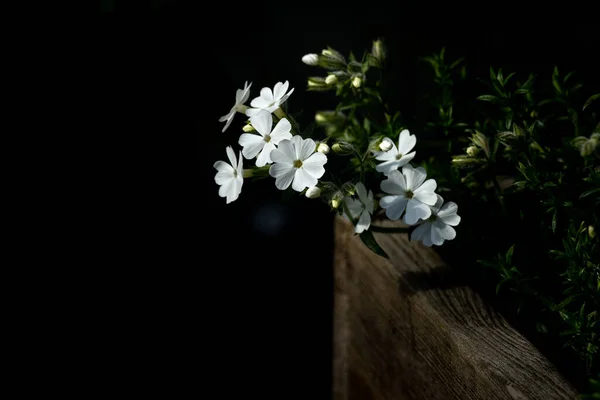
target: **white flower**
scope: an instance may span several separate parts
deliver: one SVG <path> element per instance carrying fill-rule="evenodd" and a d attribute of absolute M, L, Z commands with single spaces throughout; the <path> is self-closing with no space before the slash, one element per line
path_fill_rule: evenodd
<path fill-rule="evenodd" d="M 251 124 L 260 135 L 247 133 L 241 135 L 238 142 L 243 148 L 242 153 L 246 159 L 252 159 L 258 155 L 256 162 L 256 166 L 261 167 L 272 162 L 270 155 L 271 151 L 275 149 L 277 144 L 282 140 L 291 138 L 291 123 L 283 117 L 273 129 L 272 127 L 273 123 L 272 114 L 262 109 L 260 112 L 250 117 Z"/>
<path fill-rule="evenodd" d="M 242 153 L 240 152 L 238 160 L 231 146 L 229 146 L 225 149 L 231 165 L 223 161 L 217 161 L 214 165 L 218 172 L 215 177 L 215 182 L 220 185 L 219 192 L 219 197 L 227 197 L 226 204 L 236 200 L 241 192 L 243 181 L 243 174 Z"/>
<path fill-rule="evenodd" d="M 361 78 L 357 76 L 355 77 L 354 77 L 352 81 L 352 85 L 356 88 L 359 88 L 361 86 L 362 82 Z"/>
<path fill-rule="evenodd" d="M 318 63 L 318 55 L 313 53 L 309 54 L 307 54 L 302 57 L 302 62 L 308 65 L 312 66 L 316 66 Z"/>
<path fill-rule="evenodd" d="M 273 90 L 267 87 L 261 88 L 260 96 L 253 99 L 250 104 L 252 108 L 246 109 L 246 115 L 251 116 L 257 113 L 263 108 L 271 113 L 280 107 L 289 97 L 293 93 L 294 89 L 293 87 L 287 94 L 286 92 L 289 86 L 289 82 L 285 80 L 285 83 L 277 82 Z"/>
<path fill-rule="evenodd" d="M 236 100 L 234 105 L 231 109 L 229 113 L 223 116 L 219 120 L 219 122 L 227 121 L 222 131 L 223 132 L 228 128 L 232 121 L 234 117 L 236 112 L 244 113 L 246 108 L 243 104 L 247 101 L 249 96 L 250 90 L 252 83 L 248 84 L 247 80 L 244 85 L 244 89 L 237 89 L 236 94 Z"/>
<path fill-rule="evenodd" d="M 407 165 L 402 168 L 402 173 L 398 170 L 394 170 L 388 175 L 387 179 L 381 182 L 380 186 L 383 191 L 392 195 L 382 197 L 380 203 L 381 207 L 386 209 L 386 216 L 393 220 L 398 220 L 406 210 L 404 221 L 406 224 L 413 225 L 420 219 L 427 219 L 431 214 L 431 206 L 435 204 L 437 200 L 437 196 L 434 192 L 437 187 L 437 183 L 432 179 L 425 180 L 426 174 L 424 167 L 419 167 L 415 169 L 410 165 Z"/>
<path fill-rule="evenodd" d="M 453 202 L 449 202 L 443 205 L 443 198 L 437 194 L 437 201 L 435 205 L 431 207 L 431 216 L 421 224 L 415 228 L 411 235 L 411 240 L 418 240 L 422 241 L 424 245 L 429 247 L 433 245 L 442 245 L 445 240 L 451 240 L 455 238 L 457 232 L 451 227 L 457 225 L 461 222 L 461 217 L 457 215 L 457 210 L 458 206 Z"/>
<path fill-rule="evenodd" d="M 331 74 L 327 76 L 325 80 L 325 83 L 329 85 L 333 85 L 337 83 L 338 81 L 336 75 Z"/>
<path fill-rule="evenodd" d="M 387 175 L 392 171 L 397 169 L 409 163 L 415 156 L 416 152 L 410 152 L 414 147 L 416 143 L 416 137 L 410 134 L 408 130 L 405 129 L 399 134 L 398 147 L 392 142 L 392 147 L 389 151 L 376 153 L 376 159 L 380 161 L 385 161 L 376 166 L 376 170 Z"/>
<path fill-rule="evenodd" d="M 319 152 L 315 152 L 315 142 L 311 139 L 304 139 L 297 135 L 288 140 L 283 140 L 279 143 L 278 148 L 271 152 L 271 158 L 274 163 L 269 170 L 270 175 L 276 179 L 275 185 L 278 189 L 283 190 L 287 189 L 291 185 L 294 190 L 300 192 L 307 187 L 315 186 L 326 170 L 322 167 L 327 161 L 327 156 Z"/>
<path fill-rule="evenodd" d="M 346 196 L 344 200 L 352 218 L 358 218 L 358 221 L 355 227 L 355 232 L 359 234 L 370 227 L 371 219 L 371 215 L 374 209 L 373 193 L 371 191 L 367 194 L 366 188 L 362 182 L 359 182 L 356 186 L 358 197 L 358 199 L 354 199 L 350 197 Z"/>
<path fill-rule="evenodd" d="M 317 198 L 319 197 L 321 193 L 321 189 L 319 187 L 315 186 L 308 188 L 305 194 L 306 197 L 312 199 Z"/>

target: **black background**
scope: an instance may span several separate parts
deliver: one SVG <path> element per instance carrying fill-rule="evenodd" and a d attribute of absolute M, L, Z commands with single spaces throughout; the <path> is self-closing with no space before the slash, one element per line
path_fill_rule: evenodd
<path fill-rule="evenodd" d="M 556 63 L 562 71 L 576 69 L 596 85 L 598 38 L 596 25 L 533 25 L 525 16 L 488 24 L 475 22 L 486 17 L 482 14 L 460 22 L 428 20 L 419 12 L 398 12 L 391 8 L 325 4 L 295 5 L 283 2 L 211 3 L 184 1 L 100 2 L 90 26 L 94 37 L 90 49 L 98 115 L 95 121 L 104 143 L 124 143 L 118 154 L 135 160 L 118 182 L 124 193 L 134 193 L 140 184 L 145 194 L 126 204 L 141 226 L 156 234 L 150 246 L 142 248 L 149 267 L 145 274 L 161 281 L 162 274 L 176 277 L 158 288 L 157 311 L 172 316 L 176 332 L 192 343 L 176 351 L 189 367 L 191 380 L 210 378 L 198 391 L 218 390 L 224 398 L 230 390 L 266 398 L 326 398 L 330 395 L 333 218 L 322 202 L 298 197 L 284 202 L 272 179 L 256 182 L 245 181 L 239 200 L 227 205 L 218 195 L 213 163 L 225 159 L 225 146 L 232 145 L 236 150 L 243 118 L 238 114 L 225 134 L 217 118 L 228 112 L 245 80 L 253 82 L 250 100 L 263 88 L 288 79 L 295 91 L 287 105 L 292 112 L 305 111 L 298 119 L 302 126 L 311 123 L 315 111 L 335 106 L 332 95 L 305 91 L 306 77 L 321 72 L 300 62 L 302 56 L 331 46 L 346 54 L 352 50 L 359 56 L 377 37 L 383 37 L 388 45 L 399 107 L 407 113 L 417 112 L 422 79 L 427 79 L 428 69 L 418 59 L 446 47 L 451 58 L 466 56 L 470 73 L 487 78 L 489 64 L 520 72 L 538 71 L 549 74 Z"/>

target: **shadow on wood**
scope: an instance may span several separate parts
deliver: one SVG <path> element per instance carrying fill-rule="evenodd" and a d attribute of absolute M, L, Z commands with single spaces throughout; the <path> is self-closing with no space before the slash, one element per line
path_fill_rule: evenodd
<path fill-rule="evenodd" d="M 478 399 L 492 400 L 575 399 L 579 396 L 572 387 L 539 352 L 534 346 L 512 328 L 471 289 L 457 281 L 450 267 L 446 266 L 434 249 L 426 247 L 419 242 L 408 242 L 406 234 L 374 234 L 377 241 L 390 257 L 388 261 L 370 251 L 353 232 L 353 226 L 341 217 L 335 220 L 335 247 L 334 373 L 333 400 L 368 399 L 463 400 Z M 377 220 L 376 225 L 394 226 L 394 222 Z"/>

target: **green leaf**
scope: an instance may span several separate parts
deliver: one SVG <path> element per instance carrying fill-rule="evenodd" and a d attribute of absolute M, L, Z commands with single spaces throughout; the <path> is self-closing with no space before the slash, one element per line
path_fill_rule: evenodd
<path fill-rule="evenodd" d="M 579 199 L 582 199 L 588 196 L 597 192 L 600 192 L 600 188 L 595 188 L 584 192 L 584 193 L 580 195 Z"/>
<path fill-rule="evenodd" d="M 490 67 L 490 77 L 492 81 L 495 81 L 497 79 L 496 76 L 496 75 L 492 67 Z"/>
<path fill-rule="evenodd" d="M 511 78 L 515 75 L 515 72 L 511 73 L 504 79 L 504 84 L 506 85 Z"/>
<path fill-rule="evenodd" d="M 494 95 L 482 95 L 478 97 L 477 96 L 477 100 L 486 101 L 494 101 L 499 98 L 498 97 Z"/>
<path fill-rule="evenodd" d="M 514 249 L 515 245 L 513 244 L 509 249 L 506 254 L 505 259 L 507 265 L 511 264 L 512 263 L 512 259 L 514 251 Z"/>
<path fill-rule="evenodd" d="M 389 260 L 389 256 L 385 252 L 379 245 L 375 239 L 371 231 L 365 229 L 359 236 L 363 243 L 376 254 L 385 258 Z"/>
<path fill-rule="evenodd" d="M 597 94 L 593 95 L 585 102 L 585 103 L 582 110 L 584 110 L 595 100 L 599 98 L 600 98 L 600 93 Z"/>
<path fill-rule="evenodd" d="M 552 83 L 557 92 L 557 93 L 562 94 L 562 92 L 558 79 L 559 74 L 557 66 L 555 66 L 554 71 L 552 77 Z"/>

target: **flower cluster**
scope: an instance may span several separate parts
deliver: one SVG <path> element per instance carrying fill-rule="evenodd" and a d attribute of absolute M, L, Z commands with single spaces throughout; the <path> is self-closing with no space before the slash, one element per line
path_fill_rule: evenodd
<path fill-rule="evenodd" d="M 416 155 L 417 138 L 404 128 L 397 129 L 390 122 L 373 133 L 370 120 L 358 121 L 357 105 L 346 106 L 342 104 L 335 111 L 319 112 L 315 115 L 316 124 L 326 129 L 326 137 L 319 141 L 302 137 L 294 120 L 286 114 L 283 107 L 294 91 L 287 82 L 277 82 L 273 88 L 265 87 L 260 90 L 260 95 L 252 100 L 249 107 L 245 105 L 249 98 L 251 84 L 245 83 L 244 88 L 237 90 L 234 107 L 219 120 L 226 123 L 223 132 L 228 128 L 236 113 L 242 113 L 247 119 L 237 142 L 242 148 L 238 160 L 231 146 L 226 149 L 231 165 L 219 160 L 214 166 L 218 171 L 214 181 L 221 186 L 218 193 L 229 203 L 239 198 L 244 178 L 268 176 L 275 178 L 275 187 L 280 190 L 292 189 L 311 199 L 321 198 L 334 210 L 354 224 L 356 233 L 362 235 L 369 231 L 373 214 L 380 210 L 391 220 L 399 220 L 408 225 L 411 239 L 421 241 L 425 246 L 442 245 L 444 241 L 454 239 L 456 233 L 453 227 L 461 221 L 454 202 L 445 203 L 442 197 L 435 192 L 437 185 L 436 180 L 428 179 L 424 167 L 413 167 L 410 163 Z M 308 54 L 301 58 L 305 64 L 324 68 L 327 72 L 327 77 L 309 77 L 307 91 L 336 90 L 337 95 L 345 99 L 360 100 L 360 104 L 366 104 L 373 98 L 382 99 L 369 84 L 369 67 L 381 68 L 385 57 L 383 43 L 379 40 L 374 42 L 372 50 L 360 62 L 352 56 L 348 60 L 332 48 L 324 49 L 321 54 Z M 324 180 L 329 152 L 340 157 L 351 156 L 350 163 L 354 168 L 352 176 L 346 177 L 334 168 L 328 168 L 327 172 L 331 179 Z M 242 156 L 247 160 L 255 160 L 252 168 L 242 169 Z M 382 193 L 375 194 L 366 187 L 378 184 Z M 341 109 L 353 109 L 349 117 Z"/>

